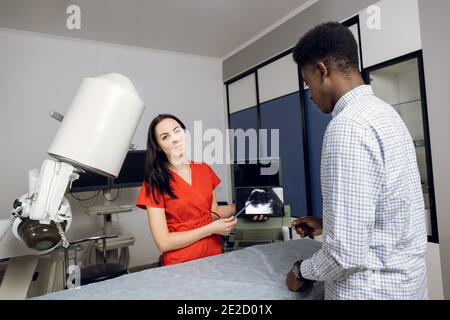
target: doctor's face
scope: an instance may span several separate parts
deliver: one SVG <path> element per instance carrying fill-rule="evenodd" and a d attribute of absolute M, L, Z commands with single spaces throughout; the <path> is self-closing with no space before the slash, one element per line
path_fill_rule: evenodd
<path fill-rule="evenodd" d="M 157 124 L 155 128 L 155 137 L 158 144 L 161 149 L 166 155 L 170 162 L 171 161 L 183 160 L 185 154 L 186 136 L 185 130 L 181 126 L 178 122 L 170 118 L 166 118 Z"/>

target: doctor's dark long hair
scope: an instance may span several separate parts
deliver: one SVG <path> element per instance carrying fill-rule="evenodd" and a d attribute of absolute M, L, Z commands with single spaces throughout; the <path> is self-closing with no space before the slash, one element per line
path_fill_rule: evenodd
<path fill-rule="evenodd" d="M 150 196 L 150 190 L 152 191 L 152 195 L 156 203 L 159 203 L 155 195 L 155 190 L 159 191 L 162 194 L 166 194 L 175 199 L 177 198 L 170 186 L 170 181 L 173 179 L 168 167 L 169 162 L 166 155 L 159 146 L 156 135 L 155 128 L 162 120 L 169 118 L 175 120 L 185 130 L 186 128 L 184 124 L 176 117 L 170 114 L 159 114 L 151 123 L 148 131 L 147 148 L 145 162 L 145 182 L 147 185 L 147 196 Z"/>

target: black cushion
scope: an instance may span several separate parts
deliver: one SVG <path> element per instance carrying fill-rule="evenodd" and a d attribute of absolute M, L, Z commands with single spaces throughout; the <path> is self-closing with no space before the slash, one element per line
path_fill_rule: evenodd
<path fill-rule="evenodd" d="M 115 278 L 128 273 L 127 267 L 123 265 L 119 264 L 111 263 L 104 263 L 106 264 L 101 264 L 89 266 L 81 270 L 81 285 L 85 285 L 87 284 L 101 281 Z"/>

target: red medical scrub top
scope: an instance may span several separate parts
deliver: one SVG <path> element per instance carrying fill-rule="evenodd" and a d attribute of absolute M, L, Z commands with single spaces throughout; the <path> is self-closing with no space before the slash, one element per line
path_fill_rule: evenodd
<path fill-rule="evenodd" d="M 206 163 L 195 163 L 191 161 L 191 186 L 175 172 L 171 172 L 173 178 L 170 185 L 178 199 L 173 199 L 167 194 L 162 195 L 158 190 L 155 190 L 155 196 L 159 203 L 154 200 L 151 190 L 149 196 L 146 195 L 147 186 L 145 182 L 143 184 L 136 202 L 137 206 L 145 210 L 147 206 L 155 208 L 164 208 L 169 232 L 179 232 L 192 230 L 206 225 L 212 222 L 211 210 L 213 197 L 212 192 L 219 185 L 221 181 L 211 168 Z M 162 265 L 168 265 L 175 264 L 222 253 L 222 247 L 220 237 L 214 234 L 183 248 L 163 253 Z"/>

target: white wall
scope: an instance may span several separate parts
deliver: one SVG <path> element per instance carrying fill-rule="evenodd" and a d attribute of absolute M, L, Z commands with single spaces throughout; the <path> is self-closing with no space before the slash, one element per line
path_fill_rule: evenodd
<path fill-rule="evenodd" d="M 418 0 L 384 0 L 374 3 L 379 11 L 367 10 L 367 9 L 360 11 L 360 17 L 361 39 L 364 68 L 404 55 L 422 48 L 421 43 L 420 24 L 419 19 Z M 371 22 L 379 22 L 380 24 L 375 27 Z M 375 12 L 379 12 L 378 16 Z"/>
<path fill-rule="evenodd" d="M 229 85 L 228 89 L 229 93 L 229 109 L 230 113 L 238 112 L 257 105 L 255 74 L 251 74 Z"/>
<path fill-rule="evenodd" d="M 203 120 L 203 130 L 216 127 L 223 132 L 225 126 L 221 62 L 216 59 L 84 41 L 71 40 L 10 30 L 0 29 L 0 149 L 2 153 L 0 165 L 1 190 L 0 195 L 0 219 L 7 219 L 14 199 L 27 191 L 27 171 L 40 166 L 59 124 L 48 116 L 48 112 L 52 107 L 64 114 L 83 77 L 119 72 L 131 79 L 145 104 L 146 109 L 133 141 L 141 150 L 146 148 L 147 131 L 151 120 L 159 113 L 172 113 L 178 116 L 192 133 L 194 120 Z M 152 240 L 147 224 L 146 216 L 142 210 L 136 210 L 132 213 L 120 215 L 120 227 L 136 236 L 136 243 L 131 252 L 131 267 L 157 261 L 159 254 Z M 90 217 L 83 213 L 79 204 L 68 196 L 73 206 L 74 222 L 68 236 L 72 239 L 90 235 L 101 226 L 101 219 Z M 229 200 L 228 181 L 225 165 L 213 165 L 223 182 L 218 192 L 218 200 Z M 138 188 L 124 190 L 117 203 L 134 203 Z"/>
<path fill-rule="evenodd" d="M 446 80 L 450 71 L 450 64 L 448 60 L 448 53 L 450 49 L 448 38 L 450 27 L 450 21 L 447 16 L 450 11 L 450 2 L 446 0 L 419 0 L 421 34 L 423 45 L 423 51 L 427 96 L 433 170 L 437 217 L 440 242 L 439 246 L 444 294 L 445 299 L 450 299 L 450 201 L 448 184 L 450 180 L 450 153 L 449 144 L 447 139 L 450 135 L 450 128 L 448 121 L 450 114 L 448 84 Z"/>
<path fill-rule="evenodd" d="M 260 103 L 262 103 L 299 91 L 299 79 L 297 66 L 293 59 L 291 53 L 259 69 L 258 70 L 258 80 Z"/>

